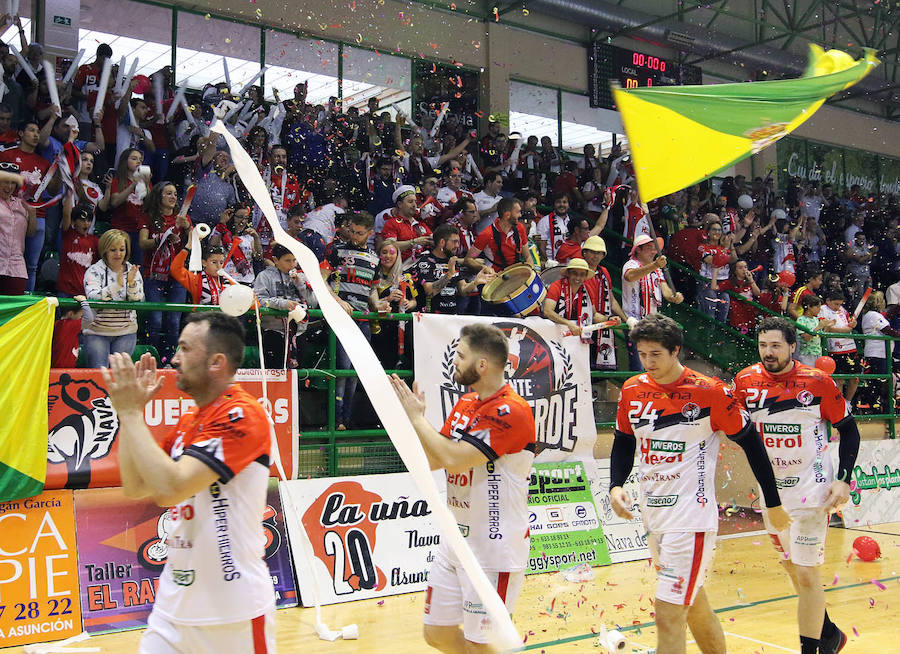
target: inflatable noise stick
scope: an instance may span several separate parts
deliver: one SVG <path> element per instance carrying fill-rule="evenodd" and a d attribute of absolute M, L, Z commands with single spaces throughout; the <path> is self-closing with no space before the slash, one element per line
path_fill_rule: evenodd
<path fill-rule="evenodd" d="M 188 267 L 191 272 L 198 272 L 202 269 L 201 240 L 207 237 L 211 232 L 210 227 L 204 223 L 200 223 L 195 226 L 191 232 L 191 250 Z"/>
<path fill-rule="evenodd" d="M 618 318 L 614 318 L 600 323 L 595 323 L 583 328 L 581 332 L 581 336 L 585 336 L 594 333 L 594 332 L 606 329 L 619 325 L 622 321 Z M 571 336 L 573 335 L 571 331 L 567 331 L 566 336 Z"/>

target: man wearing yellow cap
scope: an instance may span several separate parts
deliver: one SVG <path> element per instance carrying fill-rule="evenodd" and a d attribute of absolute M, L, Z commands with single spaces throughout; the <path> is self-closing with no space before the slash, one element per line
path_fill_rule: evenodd
<path fill-rule="evenodd" d="M 573 335 L 581 336 L 586 341 L 590 339 L 590 335 L 582 335 L 582 331 L 591 324 L 607 321 L 608 317 L 597 310 L 599 299 L 596 293 L 597 286 L 589 287 L 584 283 L 596 275 L 584 259 L 576 258 L 569 261 L 561 278 L 549 285 L 544 302 L 543 311 L 545 317 L 558 324 L 566 326 Z"/>
<path fill-rule="evenodd" d="M 617 317 L 623 323 L 628 318 L 614 295 L 609 271 L 599 263 L 605 258 L 607 251 L 605 243 L 600 236 L 592 235 L 582 244 L 581 253 L 591 270 L 595 272 L 594 276 L 586 280 L 585 284 L 591 293 L 595 294 L 598 299 L 597 311 L 604 316 Z M 595 332 L 589 348 L 591 352 L 590 363 L 592 369 L 603 370 L 617 370 L 614 334 L 609 328 Z"/>

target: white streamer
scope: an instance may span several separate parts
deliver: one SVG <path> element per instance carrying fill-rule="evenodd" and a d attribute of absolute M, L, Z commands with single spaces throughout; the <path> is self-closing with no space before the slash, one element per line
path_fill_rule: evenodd
<path fill-rule="evenodd" d="M 180 103 L 184 102 L 185 96 L 185 87 L 181 86 L 183 87 L 178 88 L 172 103 L 169 108 L 166 114 L 165 119 L 167 121 L 171 120 Z"/>
<path fill-rule="evenodd" d="M 85 49 L 80 49 L 76 56 L 73 60 L 64 76 L 62 80 L 63 85 L 67 84 L 70 82 L 77 71 L 80 63 L 85 53 Z"/>
<path fill-rule="evenodd" d="M 433 509 L 442 533 L 469 577 L 495 627 L 494 638 L 503 650 L 520 648 L 522 642 L 512 622 L 507 609 L 488 579 L 461 534 L 455 519 L 440 496 L 423 449 L 416 433 L 370 345 L 363 337 L 354 321 L 338 304 L 328 289 L 319 271 L 318 261 L 312 251 L 285 232 L 278 219 L 270 194 L 255 164 L 239 142 L 220 121 L 214 121 L 211 130 L 220 134 L 225 138 L 241 180 L 267 219 L 273 231 L 276 242 L 288 248 L 296 257 L 319 302 L 323 314 L 347 353 L 382 423 L 422 494 Z"/>
<path fill-rule="evenodd" d="M 154 74 L 152 81 L 155 99 L 155 107 L 156 119 L 158 123 L 163 123 L 163 97 L 162 99 L 163 91 L 163 84 L 162 75 L 158 73 L 159 74 Z"/>
<path fill-rule="evenodd" d="M 22 56 L 16 47 L 11 43 L 7 45 L 17 59 L 20 65 L 32 81 L 36 83 L 38 80 L 34 71 L 30 65 Z"/>
<path fill-rule="evenodd" d="M 243 96 L 251 87 L 267 70 L 267 66 L 263 66 L 258 73 L 253 76 L 242 88 L 238 95 Z"/>
<path fill-rule="evenodd" d="M 226 58 L 224 55 L 222 58 L 222 62 L 224 70 L 224 74 L 225 82 L 228 88 L 227 91 L 230 95 L 231 91 L 231 83 L 230 74 Z"/>
<path fill-rule="evenodd" d="M 139 61 L 136 57 L 132 62 L 132 64 L 126 77 L 125 77 L 119 90 L 119 97 L 116 103 L 117 108 L 119 106 L 125 94 L 129 90 L 128 88 L 136 71 Z"/>
<path fill-rule="evenodd" d="M 100 78 L 97 97 L 93 112 L 93 117 L 96 118 L 99 114 L 103 107 L 105 98 L 108 88 L 112 64 L 110 59 L 107 58 L 104 63 Z"/>
<path fill-rule="evenodd" d="M 432 128 L 429 135 L 432 139 L 436 135 L 449 108 L 449 102 L 443 102 L 440 111 Z"/>
<path fill-rule="evenodd" d="M 200 272 L 202 268 L 201 240 L 207 237 L 211 232 L 210 227 L 204 223 L 199 223 L 193 229 L 191 233 L 191 249 L 188 268 L 192 272 Z"/>
<path fill-rule="evenodd" d="M 55 68 L 53 63 L 46 59 L 43 59 L 43 67 L 45 78 L 48 88 L 51 104 L 56 106 L 58 111 L 61 112 L 61 106 L 59 98 L 58 89 L 55 77 Z"/>

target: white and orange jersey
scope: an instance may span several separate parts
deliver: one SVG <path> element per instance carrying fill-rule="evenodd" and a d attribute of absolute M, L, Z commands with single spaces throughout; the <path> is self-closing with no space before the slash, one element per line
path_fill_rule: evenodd
<path fill-rule="evenodd" d="M 827 446 L 827 421 L 834 425 L 849 417 L 846 401 L 830 376 L 822 371 L 795 361 L 792 370 L 780 375 L 769 374 L 760 362 L 744 369 L 735 377 L 735 396 L 747 409 L 761 436 L 773 468 L 784 508 L 815 508 L 823 505 L 826 494 L 834 476 L 831 457 L 824 453 Z"/>
<path fill-rule="evenodd" d="M 166 543 L 168 552 L 166 564 L 161 576 L 154 609 L 171 622 L 187 625 L 217 625 L 250 620 L 273 610 L 275 597 L 271 576 L 263 557 L 266 540 L 262 526 L 269 473 L 270 435 L 268 420 L 260 404 L 237 384 L 233 384 L 211 404 L 185 412 L 161 447 L 174 459 L 191 456 L 203 462 L 220 476 L 213 484 L 169 510 L 170 522 Z"/>
<path fill-rule="evenodd" d="M 530 546 L 527 496 L 536 437 L 534 418 L 529 404 L 509 386 L 505 386 L 483 401 L 474 392 L 463 395 L 454 407 L 440 431 L 445 437 L 470 443 L 488 458 L 485 464 L 464 472 L 447 473 L 447 502 L 476 558 L 485 571 L 512 572 L 525 570 Z M 442 553 L 452 562 L 459 564 L 449 547 L 442 543 Z"/>
<path fill-rule="evenodd" d="M 622 308 L 627 316 L 639 319 L 657 312 L 663 301 L 662 290 L 662 284 L 665 280 L 664 274 L 661 269 L 654 270 L 637 280 L 632 282 L 626 280 L 624 274 L 628 270 L 641 268 L 642 264 L 636 258 L 631 258 L 623 265 L 622 288 Z"/>
<path fill-rule="evenodd" d="M 735 435 L 744 428 L 749 420 L 723 381 L 686 369 L 674 383 L 661 385 L 645 373 L 629 378 L 623 386 L 618 404 L 616 431 L 636 437 L 639 456 L 638 471 L 642 497 L 642 511 L 645 527 L 651 533 L 717 531 L 718 517 L 715 493 L 715 473 L 721 434 Z"/>

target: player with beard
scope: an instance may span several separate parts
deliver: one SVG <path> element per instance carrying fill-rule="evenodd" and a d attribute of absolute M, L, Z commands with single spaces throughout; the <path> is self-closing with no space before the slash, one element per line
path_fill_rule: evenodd
<path fill-rule="evenodd" d="M 793 360 L 797 335 L 792 325 L 780 317 L 767 317 L 757 328 L 760 362 L 746 368 L 735 377 L 735 395 L 744 404 L 763 439 L 785 507 L 793 520 L 789 529 L 780 529 L 772 525 L 766 509 L 763 514 L 767 529 L 798 596 L 798 621 L 802 654 L 836 654 L 847 642 L 847 636 L 833 624 L 827 614 L 820 570 L 825 558 L 825 543 L 830 512 L 839 509 L 849 498 L 851 474 L 854 468 L 860 441 L 858 428 L 839 389 L 827 373 Z M 840 433 L 838 471 L 834 473 L 831 457 L 826 454 L 827 440 L 826 421 Z"/>
<path fill-rule="evenodd" d="M 124 495 L 133 499 L 148 497 L 161 506 L 169 508 L 168 554 L 139 654 L 216 654 L 222 652 L 275 652 L 275 593 L 264 555 L 265 538 L 262 525 L 269 473 L 270 431 L 267 416 L 256 399 L 234 382 L 234 375 L 244 356 L 244 330 L 238 319 L 216 311 L 189 315 L 171 364 L 177 369 L 176 386 L 192 398 L 197 405 L 185 411 L 168 437 L 158 445 L 145 424 L 144 408 L 162 386 L 154 358 L 146 353 L 135 367 L 127 354 L 111 354 L 109 369 L 102 369 L 109 396 L 119 417 L 119 464 Z"/>
<path fill-rule="evenodd" d="M 510 353 L 507 339 L 500 329 L 480 322 L 462 328 L 454 362 L 454 382 L 471 390 L 458 400 L 439 432 L 425 418 L 424 396 L 415 382 L 412 390 L 395 374 L 390 380 L 420 440 L 432 469 L 447 470 L 447 501 L 462 533 L 487 576 L 511 613 L 521 590 L 529 552 L 527 492 L 535 446 L 535 423 L 529 404 L 505 381 L 504 370 Z M 424 638 L 429 645 L 445 653 L 489 652 L 492 627 L 474 587 L 451 549 L 443 542 L 429 573 L 424 612 Z"/>
<path fill-rule="evenodd" d="M 780 531 L 788 528 L 791 519 L 782 508 L 773 472 L 761 440 L 740 405 L 722 381 L 702 375 L 681 365 L 678 358 L 683 342 L 682 330 L 671 318 L 655 313 L 639 321 L 630 333 L 646 372 L 629 378 L 622 387 L 610 460 L 610 497 L 614 511 L 622 518 L 631 519 L 632 500 L 622 486 L 633 468 L 636 446 L 640 442 L 639 477 L 642 515 L 657 576 L 655 607 L 659 654 L 684 654 L 686 623 L 704 654 L 725 654 L 724 632 L 710 606 L 703 585 L 713 558 L 718 520 L 714 478 L 722 433 L 742 447 L 755 477 L 761 485 L 770 520 Z"/>

